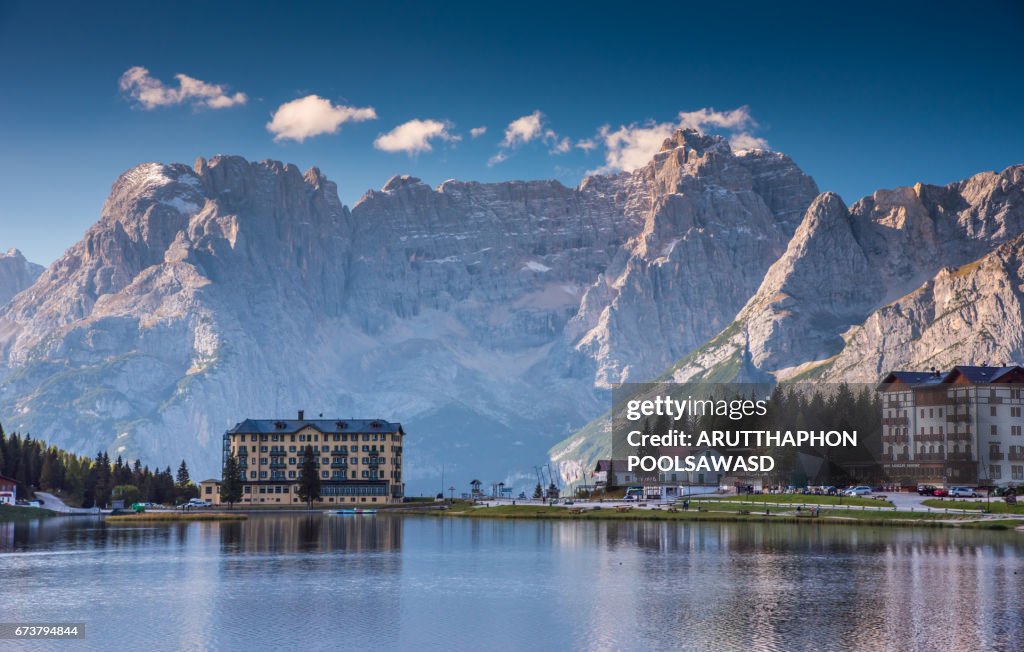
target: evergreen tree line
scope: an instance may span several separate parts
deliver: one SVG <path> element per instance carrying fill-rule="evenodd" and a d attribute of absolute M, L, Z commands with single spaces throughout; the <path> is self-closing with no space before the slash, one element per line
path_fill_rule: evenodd
<path fill-rule="evenodd" d="M 160 504 L 175 503 L 198 496 L 198 488 L 191 482 L 186 464 L 183 459 L 176 475 L 172 475 L 170 467 L 152 470 L 137 459 L 130 465 L 119 456 L 112 464 L 106 452 L 101 451 L 93 458 L 70 453 L 27 434 L 23 436 L 18 433 L 6 434 L 0 424 L 0 474 L 16 480 L 18 498 L 31 498 L 37 490 L 57 494 L 66 504 L 87 507 L 109 507 L 113 499 L 122 499 L 128 502 L 144 501 Z"/>

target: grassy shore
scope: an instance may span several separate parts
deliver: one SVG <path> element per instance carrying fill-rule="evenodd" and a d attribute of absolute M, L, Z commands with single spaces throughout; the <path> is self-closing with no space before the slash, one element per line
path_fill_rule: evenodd
<path fill-rule="evenodd" d="M 145 512 L 147 513 L 109 515 L 105 517 L 105 521 L 117 523 L 151 523 L 174 522 L 211 521 L 240 521 L 248 518 L 245 514 L 217 512 Z"/>
<path fill-rule="evenodd" d="M 44 508 L 24 507 L 20 507 L 5 505 L 0 505 L 0 522 L 20 522 L 33 520 L 55 516 L 56 512 Z"/>
<path fill-rule="evenodd" d="M 713 495 L 701 496 L 691 496 L 690 500 L 738 501 L 755 503 L 786 504 L 839 505 L 848 506 L 885 507 L 893 508 L 891 501 L 874 498 L 867 498 L 859 496 L 841 496 L 790 494 L 757 494 L 755 495 L 731 496 L 717 496 Z"/>
<path fill-rule="evenodd" d="M 913 512 L 822 510 L 819 518 L 796 516 L 795 510 L 783 509 L 772 509 L 770 514 L 752 509 L 745 509 L 740 505 L 725 505 L 710 507 L 704 512 L 694 508 L 684 511 L 634 509 L 620 512 L 612 508 L 588 509 L 581 513 L 573 513 L 566 508 L 537 505 L 505 505 L 490 507 L 475 507 L 470 503 L 455 503 L 449 509 L 423 513 L 434 516 L 477 518 L 575 520 L 703 522 L 744 522 L 806 524 L 840 524 L 915 527 L 950 527 L 1007 530 L 1024 525 L 1024 520 L 1008 519 L 980 519 L 968 516 Z"/>
<path fill-rule="evenodd" d="M 1017 514 L 1024 515 L 1024 504 L 1009 505 L 1001 498 L 993 499 L 989 502 L 982 500 L 974 500 L 968 501 L 964 500 L 944 499 L 935 498 L 924 500 L 923 504 L 932 508 L 945 509 L 959 509 L 988 511 L 993 514 Z"/>

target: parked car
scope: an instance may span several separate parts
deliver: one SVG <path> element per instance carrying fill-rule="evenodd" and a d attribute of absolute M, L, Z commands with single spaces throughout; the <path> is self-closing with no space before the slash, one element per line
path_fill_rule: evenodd
<path fill-rule="evenodd" d="M 179 506 L 183 509 L 191 509 L 211 507 L 211 503 L 210 503 L 205 500 L 201 499 L 193 498 Z"/>
<path fill-rule="evenodd" d="M 933 492 L 932 496 L 939 497 L 949 497 L 949 491 L 944 488 L 936 488 Z"/>
<path fill-rule="evenodd" d="M 869 496 L 872 492 L 871 488 L 867 486 L 857 486 L 849 489 L 845 492 L 847 496 Z"/>
<path fill-rule="evenodd" d="M 933 496 L 936 489 L 935 485 L 926 484 L 922 484 L 917 486 L 917 491 L 919 495 L 924 496 Z"/>
<path fill-rule="evenodd" d="M 981 496 L 972 488 L 968 487 L 952 487 L 949 492 L 949 497 L 966 498 L 972 498 Z"/>

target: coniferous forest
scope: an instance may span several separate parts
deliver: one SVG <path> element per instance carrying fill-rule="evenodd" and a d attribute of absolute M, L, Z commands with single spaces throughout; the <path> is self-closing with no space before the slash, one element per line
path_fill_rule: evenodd
<path fill-rule="evenodd" d="M 174 475 L 170 468 L 152 469 L 137 459 L 130 463 L 119 456 L 112 462 L 106 452 L 98 452 L 94 458 L 73 454 L 26 435 L 16 433 L 6 434 L 0 425 L 0 474 L 15 480 L 19 499 L 31 498 L 37 490 L 49 492 L 59 496 L 68 505 L 86 507 L 109 507 L 113 499 L 123 499 L 128 504 L 141 501 L 163 504 L 173 504 L 198 496 L 198 489 L 189 477 L 184 459 Z"/>

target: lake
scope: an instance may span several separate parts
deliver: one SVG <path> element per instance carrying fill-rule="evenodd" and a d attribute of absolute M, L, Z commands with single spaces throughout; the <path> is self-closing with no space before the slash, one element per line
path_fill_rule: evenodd
<path fill-rule="evenodd" d="M 0 649 L 179 650 L 559 650 L 681 649 L 688 650 L 1020 650 L 1024 635 L 1024 533 L 1007 532 L 743 523 L 590 522 L 478 519 L 388 515 L 348 517 L 283 513 L 252 515 L 248 521 L 153 525 L 109 525 L 96 518 L 56 518 L 30 523 L 0 523 L 1 622 L 86 622 L 85 640 L 0 642 Z"/>

